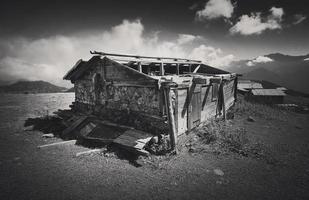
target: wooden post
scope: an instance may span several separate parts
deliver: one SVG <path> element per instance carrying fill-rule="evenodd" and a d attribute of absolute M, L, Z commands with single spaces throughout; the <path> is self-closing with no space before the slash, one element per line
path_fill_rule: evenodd
<path fill-rule="evenodd" d="M 220 84 L 223 84 L 222 89 L 222 102 L 223 116 L 224 121 L 226 118 L 226 109 L 224 97 L 224 87 L 223 89 L 224 85 L 223 82 Z"/>
<path fill-rule="evenodd" d="M 233 101 L 237 101 L 237 95 L 238 89 L 237 91 L 238 81 L 238 77 L 237 74 L 234 80 L 234 86 L 235 84 L 234 89 L 234 98 L 235 100 Z"/>
<path fill-rule="evenodd" d="M 176 130 L 174 114 L 174 110 L 173 106 L 172 99 L 171 91 L 177 87 L 176 83 L 170 82 L 164 82 L 163 85 L 166 103 L 166 108 L 168 116 L 169 127 L 170 129 L 170 137 L 172 151 L 173 149 L 177 155 L 178 152 L 177 147 L 177 134 Z"/>
<path fill-rule="evenodd" d="M 162 61 L 160 64 L 160 76 L 163 76 L 165 74 L 164 69 L 164 65 Z"/>
<path fill-rule="evenodd" d="M 142 67 L 141 62 L 138 62 L 138 71 L 142 73 Z"/>
<path fill-rule="evenodd" d="M 179 75 L 179 63 L 177 63 L 176 66 L 176 74 Z"/>

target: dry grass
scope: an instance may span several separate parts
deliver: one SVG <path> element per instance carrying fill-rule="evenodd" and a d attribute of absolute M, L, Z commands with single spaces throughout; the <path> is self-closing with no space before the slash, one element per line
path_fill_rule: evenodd
<path fill-rule="evenodd" d="M 242 115 L 253 116 L 261 117 L 265 119 L 286 121 L 287 119 L 288 111 L 273 106 L 255 103 L 250 102 L 246 101 L 242 98 L 239 98 L 235 105 L 231 110 L 230 112 L 232 112 L 238 115 Z"/>
<path fill-rule="evenodd" d="M 196 151 L 204 151 L 211 152 L 219 154 L 225 153 L 232 152 L 239 154 L 243 156 L 248 156 L 264 160 L 268 163 L 272 164 L 276 163 L 276 159 L 275 159 L 268 154 L 268 148 L 264 145 L 258 142 L 254 142 L 249 139 L 247 130 L 236 121 L 232 120 L 212 119 L 214 120 L 209 121 L 203 125 L 197 128 L 193 132 L 193 137 L 197 137 L 199 139 L 191 140 L 190 148 L 194 147 Z M 250 116 L 258 118 L 262 118 L 270 120 L 287 120 L 287 111 L 281 110 L 277 108 L 265 105 L 251 103 L 244 100 L 241 98 L 229 112 L 228 114 L 231 118 L 235 117 L 242 120 L 247 120 L 248 116 Z"/>

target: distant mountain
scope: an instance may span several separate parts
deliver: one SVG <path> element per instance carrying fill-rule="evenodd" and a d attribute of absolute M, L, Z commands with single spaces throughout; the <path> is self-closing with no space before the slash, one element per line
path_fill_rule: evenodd
<path fill-rule="evenodd" d="M 74 87 L 71 88 L 66 90 L 66 92 L 75 92 Z"/>
<path fill-rule="evenodd" d="M 57 86 L 52 84 L 48 82 L 42 81 L 19 81 L 10 85 L 0 86 L 0 92 L 3 93 L 51 93 L 64 92 L 68 89 L 66 88 Z"/>
<path fill-rule="evenodd" d="M 233 72 L 237 73 L 242 74 L 244 78 L 267 81 L 275 83 L 291 89 L 305 93 L 309 93 L 309 80 L 308 76 L 309 72 L 309 54 L 301 56 L 293 56 L 276 53 L 277 54 L 272 54 L 261 56 L 257 58 L 250 60 L 242 60 L 234 62 L 231 65 L 227 70 Z"/>

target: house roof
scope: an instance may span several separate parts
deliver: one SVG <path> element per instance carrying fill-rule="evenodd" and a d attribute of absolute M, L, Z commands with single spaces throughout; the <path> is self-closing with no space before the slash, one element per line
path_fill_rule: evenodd
<path fill-rule="evenodd" d="M 262 84 L 254 82 L 248 82 L 242 83 L 244 82 L 240 82 L 237 84 L 237 88 L 240 89 L 261 89 L 263 88 Z"/>
<path fill-rule="evenodd" d="M 161 58 L 163 59 L 167 59 L 166 61 L 164 60 L 153 59 L 152 57 L 148 58 L 147 57 L 139 58 L 132 58 L 128 60 L 128 58 L 124 64 L 124 58 L 119 59 L 119 58 L 103 56 L 97 55 L 91 58 L 91 59 L 87 61 L 79 60 L 67 73 L 62 79 L 69 80 L 73 82 L 79 78 L 88 70 L 99 62 L 105 62 L 103 63 L 109 62 L 116 66 L 122 67 L 126 70 L 139 76 L 142 76 L 147 79 L 157 80 L 169 75 L 167 74 L 159 77 L 155 77 L 155 75 L 151 75 L 147 74 L 135 69 L 133 65 L 150 65 L 152 66 L 160 64 L 168 67 L 166 70 L 170 67 L 176 67 L 177 64 L 181 64 L 181 66 L 189 66 L 192 71 L 188 72 L 188 76 L 196 75 L 200 74 L 206 76 L 218 76 L 231 75 L 229 72 L 209 66 L 194 60 L 190 60 L 175 58 L 173 61 L 173 58 Z M 122 55 L 114 54 L 113 55 L 120 56 Z M 129 56 L 128 54 L 124 56 Z M 174 75 L 176 74 L 169 74 Z"/>
<path fill-rule="evenodd" d="M 81 76 L 84 72 L 88 70 L 93 63 L 99 60 L 100 60 L 100 56 L 94 56 L 88 61 L 83 61 L 82 59 L 78 60 L 76 64 L 71 68 L 63 78 L 63 79 L 68 80 L 75 80 Z"/>
<path fill-rule="evenodd" d="M 287 95 L 281 90 L 275 89 L 252 89 L 251 92 L 253 95 L 258 96 L 283 96 Z"/>

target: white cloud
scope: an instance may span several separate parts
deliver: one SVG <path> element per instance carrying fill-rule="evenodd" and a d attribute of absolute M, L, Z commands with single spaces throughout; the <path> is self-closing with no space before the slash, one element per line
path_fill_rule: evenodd
<path fill-rule="evenodd" d="M 300 23 L 307 19 L 308 18 L 304 15 L 301 14 L 298 14 L 294 15 L 295 22 L 294 20 L 293 24 L 295 25 Z"/>
<path fill-rule="evenodd" d="M 271 62 L 274 60 L 270 58 L 265 56 L 258 56 L 258 57 L 252 60 L 247 62 L 247 66 L 253 66 L 257 63 L 264 63 Z"/>
<path fill-rule="evenodd" d="M 190 43 L 197 39 L 198 39 L 202 38 L 200 36 L 196 36 L 187 34 L 179 34 L 179 36 L 177 40 L 177 43 L 181 45 L 184 44 Z"/>
<path fill-rule="evenodd" d="M 207 64 L 217 67 L 226 65 L 234 59 L 233 55 L 224 56 L 220 49 L 208 46 L 204 44 L 198 44 L 194 41 L 203 41 L 201 36 L 196 36 L 184 34 L 175 35 L 174 39 L 166 40 L 161 39 L 158 32 L 151 34 L 145 34 L 144 27 L 140 20 L 136 20 L 132 21 L 124 20 L 121 24 L 113 27 L 109 30 L 89 35 L 69 36 L 56 36 L 34 40 L 23 38 L 13 38 L 8 41 L 0 41 L 0 48 L 4 53 L 0 54 L 0 80 L 14 80 L 19 79 L 40 80 L 44 80 L 64 86 L 69 86 L 69 82 L 62 80 L 63 75 L 75 64 L 78 59 L 88 60 L 91 56 L 88 50 L 95 50 L 99 51 L 110 52 L 156 56 L 165 56 L 191 58 L 203 60 Z"/>
<path fill-rule="evenodd" d="M 221 49 L 216 48 L 204 45 L 200 45 L 200 46 L 193 49 L 189 56 L 190 57 L 194 59 L 201 60 L 208 64 L 212 66 L 220 67 L 224 67 L 229 65 L 235 58 L 234 55 L 229 54 L 231 55 L 222 56 L 222 52 Z"/>
<path fill-rule="evenodd" d="M 197 11 L 196 16 L 198 20 L 209 19 L 214 19 L 222 17 L 227 18 L 231 18 L 232 15 L 234 10 L 234 6 L 231 2 L 230 0 L 211 0 L 207 2 L 203 10 L 201 10 Z"/>
<path fill-rule="evenodd" d="M 266 18 L 265 19 L 261 17 L 261 13 L 251 13 L 251 15 L 242 15 L 234 26 L 230 28 L 230 33 L 232 34 L 251 35 L 256 34 L 256 35 L 260 34 L 266 30 L 270 30 L 281 29 L 282 27 L 280 23 L 282 21 L 282 17 L 284 14 L 284 12 L 282 8 L 278 8 L 272 7 L 270 10 L 271 14 Z"/>

